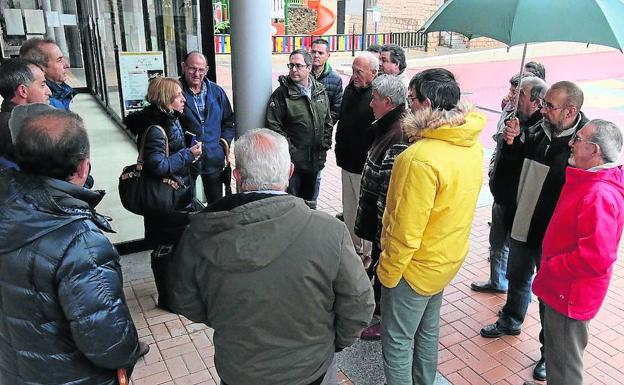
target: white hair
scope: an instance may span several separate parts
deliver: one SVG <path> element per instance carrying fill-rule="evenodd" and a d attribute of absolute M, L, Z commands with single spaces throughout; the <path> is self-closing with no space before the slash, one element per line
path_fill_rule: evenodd
<path fill-rule="evenodd" d="M 285 190 L 288 185 L 290 165 L 289 145 L 285 137 L 271 130 L 264 128 L 260 128 L 249 131 L 236 140 L 234 152 L 235 156 L 236 168 L 240 174 L 240 187 L 241 191 Z"/>
<path fill-rule="evenodd" d="M 378 70 L 379 66 L 379 58 L 370 52 L 366 51 L 361 51 L 356 54 L 356 58 L 358 57 L 362 57 L 367 59 L 368 63 L 370 69 Z"/>
<path fill-rule="evenodd" d="M 608 163 L 615 162 L 619 159 L 623 143 L 623 136 L 621 131 L 615 123 L 601 119 L 593 119 L 585 125 L 593 125 L 595 128 L 594 135 L 589 139 L 600 146 L 603 160 Z"/>
<path fill-rule="evenodd" d="M 383 98 L 390 97 L 394 108 L 406 102 L 407 88 L 405 84 L 396 76 L 387 74 L 383 74 L 372 80 L 372 89 L 378 93 Z"/>

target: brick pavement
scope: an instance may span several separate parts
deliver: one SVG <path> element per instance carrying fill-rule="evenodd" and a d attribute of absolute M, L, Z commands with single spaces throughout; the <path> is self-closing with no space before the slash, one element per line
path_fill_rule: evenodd
<path fill-rule="evenodd" d="M 506 296 L 472 292 L 469 287 L 472 281 L 486 278 L 488 270 L 488 241 L 490 206 L 484 206 L 477 209 L 471 233 L 469 255 L 457 276 L 445 291 L 442 309 L 439 352 L 439 372 L 454 385 L 508 384 L 519 385 L 530 378 L 534 361 L 539 358 L 539 321 L 536 301 L 532 302 L 521 335 L 487 340 L 478 334 L 481 327 L 496 320 L 496 313 L 504 302 Z M 132 378 L 133 385 L 184 384 L 219 384 L 219 379 L 213 360 L 212 330 L 203 325 L 192 323 L 184 318 L 155 308 L 155 287 L 152 278 L 126 282 L 125 291 L 140 337 L 150 344 L 151 349 L 147 356 L 139 361 Z M 615 267 L 610 291 L 599 315 L 590 325 L 590 339 L 585 358 L 586 385 L 601 384 L 610 385 L 622 383 L 624 372 L 624 305 L 621 300 L 624 296 L 624 269 L 621 261 Z M 340 211 L 340 174 L 330 151 L 327 166 L 323 172 L 322 189 L 319 201 L 319 209 L 331 213 Z M 341 373 L 341 384 L 353 384 Z"/>

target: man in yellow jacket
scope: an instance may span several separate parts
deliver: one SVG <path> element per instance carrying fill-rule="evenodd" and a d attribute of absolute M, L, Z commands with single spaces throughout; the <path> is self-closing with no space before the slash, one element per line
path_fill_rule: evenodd
<path fill-rule="evenodd" d="M 411 113 L 404 119 L 403 129 L 412 144 L 395 161 L 387 197 L 381 240 L 382 252 L 377 272 L 382 285 L 381 309 L 383 321 L 381 335 L 386 383 L 390 385 L 433 385 L 436 370 L 439 332 L 439 317 L 443 291 L 459 270 L 468 251 L 468 239 L 478 197 L 482 183 L 483 149 L 479 141 L 479 135 L 485 125 L 486 117 L 471 110 L 471 106 L 459 100 L 460 90 L 452 72 L 437 67 L 415 74 L 409 85 L 409 98 L 412 102 Z M 413 359 L 411 353 L 413 343 Z"/>

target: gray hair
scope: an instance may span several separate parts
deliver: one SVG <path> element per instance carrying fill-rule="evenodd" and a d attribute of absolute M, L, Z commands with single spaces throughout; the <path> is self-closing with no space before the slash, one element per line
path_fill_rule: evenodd
<path fill-rule="evenodd" d="M 370 69 L 378 70 L 379 66 L 379 61 L 378 57 L 369 51 L 361 51 L 356 54 L 356 58 L 361 57 L 366 59 L 369 65 Z"/>
<path fill-rule="evenodd" d="M 372 82 L 372 89 L 378 93 L 382 97 L 390 97 L 394 108 L 406 102 L 407 89 L 404 83 L 396 76 L 386 74 L 382 74 L 374 79 Z"/>
<path fill-rule="evenodd" d="M 545 95 L 548 88 L 546 82 L 542 79 L 538 77 L 534 76 L 529 76 L 521 78 L 521 89 L 525 89 L 527 86 L 530 90 L 530 100 L 532 101 L 539 100 L 543 99 Z"/>
<path fill-rule="evenodd" d="M 24 85 L 28 87 L 34 82 L 34 76 L 29 66 L 30 65 L 36 65 L 32 62 L 21 58 L 13 58 L 4 62 L 0 67 L 0 95 L 2 98 L 10 100 L 14 97 L 16 88 L 20 85 Z"/>
<path fill-rule="evenodd" d="M 609 163 L 617 161 L 619 158 L 623 143 L 623 138 L 621 130 L 612 122 L 601 119 L 593 119 L 585 125 L 592 125 L 596 128 L 593 135 L 590 140 L 600 146 L 602 154 L 602 158 L 605 162 Z"/>
<path fill-rule="evenodd" d="M 306 65 L 308 66 L 312 65 L 313 59 L 311 55 L 307 50 L 301 48 L 295 50 L 290 53 L 289 58 L 289 60 L 293 56 L 298 54 L 302 56 Z"/>
<path fill-rule="evenodd" d="M 577 108 L 577 110 L 580 110 L 583 104 L 584 100 L 584 96 L 583 92 L 575 83 L 568 81 L 561 81 L 552 85 L 550 89 L 553 90 L 562 90 L 566 93 L 567 97 L 566 104 Z"/>
<path fill-rule="evenodd" d="M 19 52 L 21 58 L 29 60 L 33 62 L 41 67 L 47 67 L 48 59 L 48 55 L 40 48 L 44 45 L 48 44 L 52 44 L 56 45 L 55 40 L 48 38 L 43 39 L 41 38 L 32 38 L 25 41 L 22 45 Z"/>
<path fill-rule="evenodd" d="M 260 128 L 249 131 L 236 140 L 234 152 L 235 156 L 236 168 L 240 174 L 240 187 L 242 191 L 284 190 L 288 186 L 290 165 L 289 145 L 285 137 L 271 130 L 264 128 Z"/>

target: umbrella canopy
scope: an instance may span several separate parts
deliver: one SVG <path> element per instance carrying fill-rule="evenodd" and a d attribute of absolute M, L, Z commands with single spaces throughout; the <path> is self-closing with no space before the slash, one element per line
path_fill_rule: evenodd
<path fill-rule="evenodd" d="M 450 0 L 440 8 L 420 29 L 425 32 L 448 31 L 457 32 L 469 38 L 486 37 L 497 40 L 511 46 L 524 43 L 562 41 L 598 44 L 620 49 L 624 49 L 624 2 L 620 0 Z"/>

